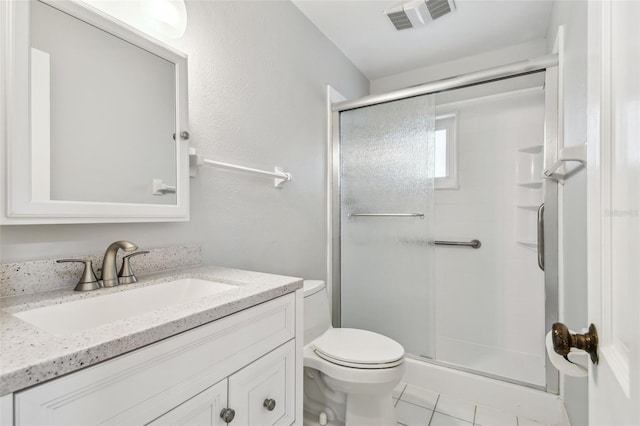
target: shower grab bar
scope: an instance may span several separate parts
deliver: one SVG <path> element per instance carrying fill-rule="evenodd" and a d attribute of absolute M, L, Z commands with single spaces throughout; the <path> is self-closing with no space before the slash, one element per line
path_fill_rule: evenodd
<path fill-rule="evenodd" d="M 544 247 L 544 202 L 538 207 L 537 220 L 537 236 L 538 240 L 537 245 L 537 254 L 538 264 L 539 268 L 543 271 L 545 270 Z"/>
<path fill-rule="evenodd" d="M 472 247 L 470 248 L 476 249 L 480 248 L 481 244 L 480 240 L 474 239 L 468 242 L 454 241 L 445 241 L 437 240 L 435 241 L 435 245 L 459 246 Z"/>
<path fill-rule="evenodd" d="M 346 216 L 350 218 L 353 217 L 418 217 L 424 219 L 425 214 L 421 213 L 350 213 Z"/>

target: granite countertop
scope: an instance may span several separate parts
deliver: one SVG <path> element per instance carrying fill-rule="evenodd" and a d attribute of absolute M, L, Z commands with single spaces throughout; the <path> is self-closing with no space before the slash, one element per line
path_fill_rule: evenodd
<path fill-rule="evenodd" d="M 302 288 L 302 280 L 298 278 L 216 267 L 201 266 L 163 272 L 144 276 L 137 283 L 85 292 L 74 292 L 73 287 L 0 299 L 0 396 L 14 392 L 120 355 L 280 296 Z M 183 278 L 197 278 L 238 286 L 236 288 L 191 301 L 163 308 L 64 336 L 56 336 L 38 328 L 12 315 L 26 310 L 129 290 Z"/>

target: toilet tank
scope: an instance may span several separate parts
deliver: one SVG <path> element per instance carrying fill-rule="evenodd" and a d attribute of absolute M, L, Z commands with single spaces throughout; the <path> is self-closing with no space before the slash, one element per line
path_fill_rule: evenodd
<path fill-rule="evenodd" d="M 306 280 L 303 282 L 304 304 L 304 345 L 306 345 L 318 337 L 331 327 L 330 313 L 328 295 L 324 281 L 314 280 Z"/>

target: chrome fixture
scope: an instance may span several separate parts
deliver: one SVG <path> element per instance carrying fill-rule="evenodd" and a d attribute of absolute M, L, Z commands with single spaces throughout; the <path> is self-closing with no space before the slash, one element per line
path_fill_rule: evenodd
<path fill-rule="evenodd" d="M 224 408 L 220 413 L 220 417 L 222 418 L 225 423 L 230 423 L 235 417 L 235 410 L 230 408 Z"/>
<path fill-rule="evenodd" d="M 97 278 L 93 269 L 91 260 L 81 259 L 61 259 L 56 261 L 58 263 L 75 262 L 84 263 L 84 269 L 81 277 L 73 291 L 85 291 L 94 290 L 100 288 L 101 286 Z"/>
<path fill-rule="evenodd" d="M 454 241 L 444 241 L 438 240 L 434 241 L 435 245 L 459 246 L 470 247 L 474 249 L 477 249 L 481 247 L 481 243 L 479 239 L 474 239 L 468 242 Z"/>
<path fill-rule="evenodd" d="M 418 217 L 422 219 L 424 218 L 424 213 L 350 213 L 346 216 L 350 218 L 355 217 Z"/>
<path fill-rule="evenodd" d="M 131 267 L 129 259 L 135 256 L 149 253 L 149 251 L 140 251 L 124 256 L 122 260 L 122 265 L 120 270 L 118 274 L 118 277 L 120 284 L 127 284 L 134 283 L 138 281 Z"/>
<path fill-rule="evenodd" d="M 264 400 L 263 405 L 268 411 L 272 411 L 275 409 L 276 405 L 276 401 L 273 399 L 268 398 Z"/>
<path fill-rule="evenodd" d="M 180 138 L 184 140 L 189 140 L 190 136 L 190 133 L 187 131 L 182 131 L 180 134 Z M 174 132 L 173 136 L 173 140 L 176 140 L 176 135 Z"/>
<path fill-rule="evenodd" d="M 537 213 L 537 236 L 538 240 L 537 247 L 537 252 L 538 264 L 539 268 L 543 271 L 545 270 L 544 259 L 545 261 L 544 252 L 544 202 L 539 207 Z"/>
<path fill-rule="evenodd" d="M 487 83 L 509 77 L 545 71 L 549 67 L 558 66 L 558 54 L 552 54 L 483 70 L 473 72 L 450 78 L 435 81 L 382 94 L 376 94 L 356 99 L 334 103 L 331 108 L 335 112 L 339 112 L 393 101 L 423 95 L 442 92 L 469 86 Z"/>
<path fill-rule="evenodd" d="M 117 241 L 108 246 L 103 259 L 102 270 L 102 276 L 101 283 L 103 287 L 112 287 L 120 284 L 116 267 L 116 256 L 119 249 L 121 249 L 126 252 L 131 252 L 137 250 L 138 246 L 128 241 Z"/>

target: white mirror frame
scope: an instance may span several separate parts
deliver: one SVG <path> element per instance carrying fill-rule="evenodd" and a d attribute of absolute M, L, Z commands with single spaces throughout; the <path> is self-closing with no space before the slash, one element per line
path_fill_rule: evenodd
<path fill-rule="evenodd" d="M 174 63 L 176 71 L 176 112 L 177 205 L 63 201 L 32 201 L 30 102 L 30 1 L 8 0 L 0 2 L 1 42 L 2 52 L 0 65 L 3 71 L 0 94 L 3 100 L 0 104 L 0 128 L 4 129 L 0 141 L 3 165 L 0 175 L 0 199 L 3 203 L 0 225 L 25 224 L 143 222 L 169 222 L 189 220 L 189 142 L 179 136 L 187 130 L 188 121 L 187 72 L 187 59 L 186 55 L 119 21 L 83 3 L 66 0 L 40 0 L 60 10 Z M 117 163 L 113 171 L 117 174 Z M 104 183 L 108 183 L 107 175 Z"/>

